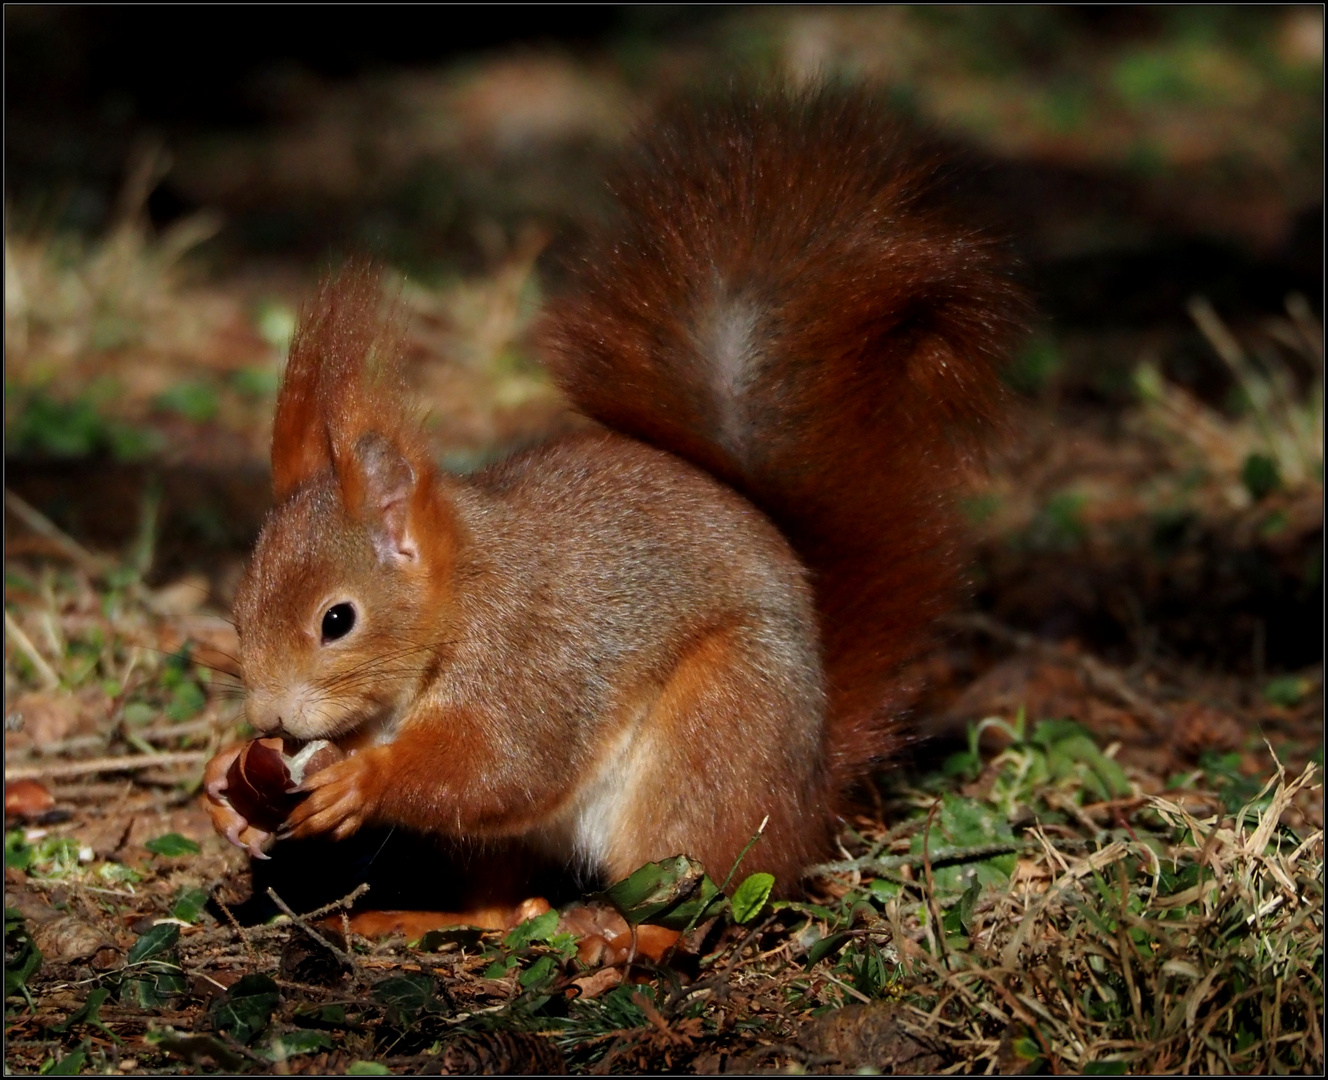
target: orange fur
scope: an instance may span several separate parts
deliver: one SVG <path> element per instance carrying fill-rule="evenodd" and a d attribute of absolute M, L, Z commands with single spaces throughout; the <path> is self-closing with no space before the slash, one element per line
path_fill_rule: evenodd
<path fill-rule="evenodd" d="M 740 635 L 728 627 L 709 633 L 686 649 L 650 707 L 644 744 L 637 753 L 654 767 L 632 771 L 634 791 L 608 860 L 610 878 L 623 879 L 642 863 L 642 855 L 658 861 L 684 850 L 723 878 L 765 820 L 764 836 L 745 859 L 742 872 L 770 871 L 781 882 L 796 881 L 804 865 L 824 848 L 830 821 L 823 795 L 824 778 L 815 770 L 800 783 L 771 747 L 750 745 L 761 736 L 749 721 L 751 714 L 776 709 Z M 674 790 L 681 784 L 687 787 L 684 813 L 678 814 Z"/>

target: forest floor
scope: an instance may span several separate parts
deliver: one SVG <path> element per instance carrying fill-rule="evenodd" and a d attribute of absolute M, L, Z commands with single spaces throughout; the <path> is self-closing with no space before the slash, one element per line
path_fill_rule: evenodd
<path fill-rule="evenodd" d="M 95 231 L 67 229 L 51 199 L 14 199 L 5 240 L 5 490 L 6 1071 L 55 1073 L 775 1072 L 1323 1072 L 1323 346 L 1321 282 L 1321 13 L 1250 14 L 1254 45 L 1169 22 L 1095 38 L 1075 22 L 1023 26 L 1006 68 L 969 62 L 992 28 L 902 9 L 790 10 L 728 16 L 715 38 L 585 60 L 553 50 L 497 53 L 469 64 L 332 82 L 289 69 L 263 85 L 278 119 L 260 130 L 134 142 L 106 221 Z M 596 167 L 652 99 L 756 39 L 765 65 L 793 73 L 830 65 L 892 81 L 904 107 L 940 126 L 983 165 L 974 194 L 1017 233 L 1046 317 L 1011 371 L 1012 437 L 964 499 L 975 550 L 972 593 L 928 653 L 902 675 L 907 719 L 924 736 L 871 786 L 803 902 L 769 901 L 769 882 L 730 867 L 707 868 L 733 897 L 712 899 L 694 866 L 665 865 L 608 897 L 630 922 L 685 930 L 672 955 L 605 968 L 578 951 L 573 915 L 547 912 L 507 932 L 464 929 L 365 937 L 341 917 L 402 895 L 388 864 L 417 866 L 398 836 L 353 848 L 284 844 L 261 869 L 213 832 L 199 794 L 202 763 L 242 727 L 230 601 L 270 497 L 265 457 L 283 348 L 329 250 L 377 252 L 409 318 L 408 367 L 442 462 L 461 472 L 574 422 L 529 354 L 527 331 L 552 268 L 546 252 L 596 200 Z M 1054 29 L 1061 59 L 1019 66 L 1020 49 Z M 188 209 L 159 221 L 150 207 L 164 186 Z"/>

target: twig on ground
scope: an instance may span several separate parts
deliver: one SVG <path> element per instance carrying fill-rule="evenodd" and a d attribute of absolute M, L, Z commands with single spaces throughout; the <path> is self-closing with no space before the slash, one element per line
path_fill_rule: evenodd
<path fill-rule="evenodd" d="M 301 928 L 306 934 L 325 948 L 350 969 L 358 979 L 360 973 L 358 964 L 351 954 L 335 945 L 311 926 L 306 916 L 299 915 L 291 909 L 273 888 L 269 887 L 266 891 L 268 896 L 291 921 Z M 312 917 L 317 917 L 317 913 L 310 913 Z"/>
<path fill-rule="evenodd" d="M 171 767 L 197 764 L 206 761 L 210 755 L 207 751 L 180 751 L 148 755 L 125 755 L 70 762 L 52 762 L 48 764 L 20 766 L 5 770 L 4 779 L 6 783 L 22 779 L 51 779 L 103 773 L 130 771 L 137 772 L 156 767 Z"/>
<path fill-rule="evenodd" d="M 5 508 L 22 521 L 29 529 L 55 544 L 70 560 L 91 577 L 99 578 L 109 569 L 110 563 L 105 559 L 89 551 L 15 493 L 5 489 Z"/>
<path fill-rule="evenodd" d="M 304 914 L 303 918 L 320 918 L 335 911 L 349 908 L 358 899 L 369 892 L 371 886 L 366 882 L 362 882 L 353 890 L 343 897 L 310 912 Z"/>
<path fill-rule="evenodd" d="M 58 675 L 36 648 L 7 609 L 4 613 L 4 623 L 5 631 L 36 670 L 43 690 L 54 690 L 60 686 L 60 679 Z"/>

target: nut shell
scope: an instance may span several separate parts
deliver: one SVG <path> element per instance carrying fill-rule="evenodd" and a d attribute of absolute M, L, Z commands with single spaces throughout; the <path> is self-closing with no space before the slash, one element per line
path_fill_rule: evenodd
<path fill-rule="evenodd" d="M 267 832 L 276 832 L 295 804 L 287 793 L 291 777 L 282 750 L 282 739 L 273 737 L 247 743 L 228 771 L 226 781 L 226 797 L 232 807 L 253 826 Z"/>
<path fill-rule="evenodd" d="M 227 773 L 225 795 L 231 806 L 253 826 L 265 832 L 276 832 L 305 794 L 291 791 L 306 779 L 344 756 L 336 745 L 321 739 L 308 744 L 294 755 L 285 755 L 283 740 L 277 736 L 252 741 L 243 748 Z"/>

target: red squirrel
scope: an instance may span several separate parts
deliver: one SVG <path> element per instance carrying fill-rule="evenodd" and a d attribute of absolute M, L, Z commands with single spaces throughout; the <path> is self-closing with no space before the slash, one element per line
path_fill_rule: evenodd
<path fill-rule="evenodd" d="M 298 328 L 278 398 L 271 451 L 276 507 L 266 521 L 234 603 L 249 722 L 260 734 L 336 742 L 347 756 L 306 780 L 283 834 L 341 839 L 370 823 L 481 841 L 511 837 L 604 880 L 619 880 L 644 863 L 686 852 L 721 880 L 764 820 L 767 826 L 742 868 L 774 873 L 779 891 L 796 892 L 803 867 L 828 855 L 846 795 L 899 741 L 891 694 L 900 664 L 918 653 L 963 573 L 951 493 L 1000 408 L 999 366 L 1017 340 L 1026 305 L 1001 244 L 959 221 L 943 196 L 944 165 L 865 91 L 822 88 L 743 94 L 664 109 L 613 174 L 614 215 L 587 240 L 535 334 L 541 356 L 560 389 L 602 428 L 558 438 L 461 479 L 438 469 L 403 389 L 399 331 L 380 322 L 374 275 L 355 269 L 324 285 Z M 240 749 L 232 746 L 209 763 L 205 782 L 216 827 L 257 855 L 270 836 L 227 803 L 226 775 Z"/>

